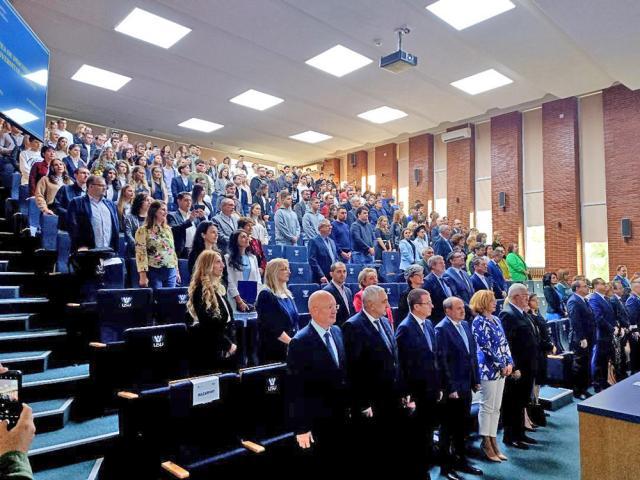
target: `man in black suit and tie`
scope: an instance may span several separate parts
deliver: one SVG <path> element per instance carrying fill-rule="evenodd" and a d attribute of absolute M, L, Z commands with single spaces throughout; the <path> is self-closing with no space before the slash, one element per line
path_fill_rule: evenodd
<path fill-rule="evenodd" d="M 429 292 L 423 289 L 413 289 L 407 296 L 410 312 L 397 328 L 396 334 L 401 372 L 403 380 L 403 391 L 408 397 L 408 404 L 414 403 L 415 407 L 409 426 L 409 439 L 406 450 L 410 478 L 421 479 L 430 478 L 428 471 L 433 459 L 432 442 L 433 432 L 435 428 L 439 401 L 443 398 L 442 381 L 437 360 L 437 347 L 434 327 L 429 319 L 433 306 Z"/>
<path fill-rule="evenodd" d="M 455 470 L 474 475 L 482 475 L 482 471 L 471 465 L 466 457 L 465 438 L 470 426 L 470 412 L 472 392 L 480 389 L 480 381 L 478 377 L 477 346 L 468 324 L 465 320 L 465 306 L 463 301 L 456 297 L 448 297 L 443 304 L 446 316 L 435 328 L 439 367 L 443 376 L 445 414 L 443 418 L 440 433 L 440 449 L 443 455 L 441 474 L 449 480 L 457 480 L 461 478 Z"/>
<path fill-rule="evenodd" d="M 331 266 L 335 261 L 339 260 L 337 249 L 334 241 L 330 236 L 332 228 L 331 221 L 324 219 L 318 223 L 318 231 L 319 235 L 310 240 L 308 245 L 309 253 L 308 258 L 312 273 L 314 283 L 326 284 L 328 282 Z"/>
<path fill-rule="evenodd" d="M 344 345 L 340 329 L 334 325 L 336 317 L 336 302 L 330 293 L 323 291 L 316 291 L 310 296 L 308 306 L 312 318 L 308 325 L 300 330 L 289 343 L 287 361 L 289 376 L 289 405 L 290 422 L 300 448 L 304 450 L 311 449 L 311 464 L 305 461 L 304 468 L 322 478 L 334 476 L 338 467 L 344 473 L 342 459 L 348 450 L 345 427 L 348 411 L 346 364 Z"/>
<path fill-rule="evenodd" d="M 528 305 L 528 290 L 526 286 L 520 283 L 513 283 L 508 291 L 509 303 L 503 308 L 499 315 L 514 361 L 513 374 L 506 380 L 503 404 L 504 444 L 522 449 L 528 449 L 528 444 L 535 444 L 537 441 L 525 435 L 524 416 L 524 410 L 530 400 L 533 388 L 534 380 L 538 367 L 537 360 L 540 352 L 539 337 L 537 333 L 537 329 L 526 312 Z"/>
<path fill-rule="evenodd" d="M 589 298 L 589 304 L 594 316 L 596 336 L 592 362 L 592 374 L 594 389 L 597 392 L 608 387 L 608 369 L 609 361 L 613 361 L 614 350 L 613 343 L 614 336 L 619 335 L 620 331 L 614 309 L 609 300 L 608 294 L 609 287 L 605 281 L 601 278 L 597 278 L 592 281 L 594 292 Z"/>
<path fill-rule="evenodd" d="M 427 262 L 431 272 L 425 279 L 424 286 L 426 290 L 430 293 L 433 304 L 433 308 L 430 317 L 435 324 L 441 321 L 445 316 L 443 305 L 445 299 L 453 295 L 453 291 L 449 285 L 448 280 L 444 277 L 445 267 L 445 262 L 442 256 L 434 255 Z"/>
<path fill-rule="evenodd" d="M 474 272 L 470 279 L 475 292 L 482 290 L 489 290 L 493 291 L 497 298 L 502 298 L 497 295 L 501 295 L 500 289 L 494 289 L 493 281 L 490 275 L 488 275 L 488 264 L 486 259 L 480 256 L 476 256 L 472 259 L 471 263 Z"/>
<path fill-rule="evenodd" d="M 579 399 L 585 399 L 590 396 L 587 390 L 590 385 L 590 365 L 595 334 L 595 322 L 591 308 L 586 297 L 589 292 L 589 288 L 585 280 L 577 280 L 572 283 L 571 288 L 574 293 L 568 298 L 567 307 L 570 324 L 570 349 L 574 352 L 572 369 L 574 396 Z"/>
<path fill-rule="evenodd" d="M 435 255 L 441 255 L 444 259 L 448 259 L 450 254 L 454 251 L 449 240 L 451 233 L 450 227 L 447 225 L 442 225 L 438 227 L 439 231 L 439 235 L 436 241 L 434 242 L 433 247 Z"/>
<path fill-rule="evenodd" d="M 389 306 L 387 295 L 384 289 L 376 285 L 366 287 L 362 295 L 363 306 L 361 312 L 348 320 L 342 327 L 344 337 L 347 362 L 347 370 L 352 396 L 352 418 L 355 430 L 360 438 L 359 445 L 359 467 L 364 468 L 368 475 L 363 472 L 363 477 L 374 476 L 381 471 L 387 471 L 394 457 L 389 454 L 389 439 L 401 437 L 397 428 L 401 406 L 401 394 L 399 382 L 399 366 L 397 346 L 391 325 L 386 317 L 386 310 Z"/>
<path fill-rule="evenodd" d="M 474 292 L 470 279 L 467 273 L 463 268 L 465 264 L 465 256 L 463 252 L 454 252 L 449 255 L 448 260 L 451 266 L 446 271 L 444 275 L 448 280 L 453 290 L 453 295 L 461 299 L 467 306 Z"/>
<path fill-rule="evenodd" d="M 345 264 L 341 262 L 336 262 L 331 265 L 330 273 L 331 281 L 322 289 L 332 294 L 338 307 L 336 318 L 336 325 L 340 327 L 351 317 L 357 314 L 353 305 L 353 296 L 351 291 L 345 284 L 347 276 L 347 272 Z"/>

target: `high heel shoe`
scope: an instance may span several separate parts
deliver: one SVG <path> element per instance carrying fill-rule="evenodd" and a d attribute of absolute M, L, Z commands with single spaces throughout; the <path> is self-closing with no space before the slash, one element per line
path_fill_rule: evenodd
<path fill-rule="evenodd" d="M 496 437 L 489 437 L 491 443 L 493 448 L 494 452 L 499 459 L 503 461 L 507 461 L 508 457 L 501 452 L 498 446 L 497 440 Z"/>
<path fill-rule="evenodd" d="M 484 437 L 481 446 L 483 452 L 488 460 L 499 463 L 502 461 L 498 456 L 494 450 L 493 444 L 490 439 L 492 437 Z"/>

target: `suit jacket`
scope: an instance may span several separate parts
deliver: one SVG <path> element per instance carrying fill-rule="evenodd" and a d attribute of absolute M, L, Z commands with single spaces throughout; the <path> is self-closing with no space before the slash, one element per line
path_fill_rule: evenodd
<path fill-rule="evenodd" d="M 249 198 L 248 192 L 240 188 L 236 188 L 236 200 L 239 202 L 242 214 L 244 215 L 248 215 L 250 207 Z"/>
<path fill-rule="evenodd" d="M 259 359 L 264 364 L 275 362 L 282 362 L 286 360 L 287 354 L 287 345 L 277 339 L 284 331 L 292 338 L 298 330 L 298 318 L 292 318 L 286 310 L 281 305 L 276 295 L 270 289 L 263 289 L 259 294 L 256 301 L 256 311 L 258 316 L 257 321 L 260 341 L 259 344 Z"/>
<path fill-rule="evenodd" d="M 501 299 L 503 298 L 502 292 L 507 292 L 507 284 L 504 278 L 502 271 L 498 265 L 492 260 L 488 262 L 488 272 L 491 277 L 493 281 L 494 286 L 493 290 L 496 295 L 496 298 Z"/>
<path fill-rule="evenodd" d="M 610 302 L 614 310 L 617 321 L 620 326 L 624 328 L 628 328 L 630 324 L 629 312 L 626 307 L 624 302 L 615 295 L 610 298 Z"/>
<path fill-rule="evenodd" d="M 194 185 L 190 177 L 188 180 L 188 183 L 185 185 L 181 176 L 177 175 L 172 179 L 170 189 L 171 187 L 171 194 L 174 201 L 177 205 L 178 194 L 184 191 L 191 192 Z"/>
<path fill-rule="evenodd" d="M 480 278 L 475 273 L 469 277 L 473 288 L 474 288 L 474 293 L 481 290 L 486 290 L 487 288 L 482 282 Z M 495 291 L 494 284 L 492 279 L 490 275 L 485 275 L 484 278 L 488 285 L 490 290 Z"/>
<path fill-rule="evenodd" d="M 591 346 L 595 338 L 595 321 L 592 309 L 588 303 L 578 295 L 573 293 L 567 302 L 568 313 L 570 322 L 572 341 L 577 342 L 581 340 L 586 339 Z"/>
<path fill-rule="evenodd" d="M 631 327 L 640 325 L 640 297 L 639 297 L 632 293 L 626 301 L 625 305 L 627 309 L 629 316 L 629 324 Z"/>
<path fill-rule="evenodd" d="M 433 304 L 433 308 L 431 316 L 432 321 L 436 324 L 442 320 L 445 316 L 443 305 L 443 301 L 447 298 L 446 294 L 436 276 L 433 272 L 426 276 L 424 284 L 425 289 L 430 293 Z M 446 277 L 442 276 L 442 280 L 450 289 L 453 293 L 449 280 Z"/>
<path fill-rule="evenodd" d="M 442 389 L 442 378 L 438 363 L 436 333 L 430 320 L 426 318 L 426 323 L 432 342 L 432 348 L 430 348 L 423 330 L 413 315 L 409 314 L 398 326 L 395 334 L 398 347 L 399 359 L 403 382 L 403 393 L 408 394 L 415 398 L 438 399 L 439 393 Z"/>
<path fill-rule="evenodd" d="M 566 310 L 561 300 L 560 294 L 556 288 L 550 285 L 546 285 L 543 289 L 544 296 L 547 303 L 547 313 L 554 313 L 564 317 L 566 313 Z"/>
<path fill-rule="evenodd" d="M 332 294 L 339 308 L 336 315 L 336 325 L 340 327 L 350 318 L 357 313 L 355 310 L 353 303 L 353 295 L 351 291 L 348 287 L 344 286 L 344 288 L 347 298 L 349 304 L 345 305 L 344 300 L 335 285 L 331 281 L 322 289 Z"/>
<path fill-rule="evenodd" d="M 81 157 L 78 163 L 78 167 L 75 166 L 69 155 L 63 159 L 63 163 L 64 163 L 68 174 L 70 178 L 74 179 L 75 172 L 78 168 L 83 167 L 87 167 L 86 159 L 82 157 L 82 150 L 81 153 Z M 86 156 L 86 150 L 85 153 Z"/>
<path fill-rule="evenodd" d="M 69 204 L 67 215 L 67 225 L 71 241 L 71 251 L 73 252 L 82 247 L 86 247 L 90 249 L 96 248 L 94 232 L 91 223 L 92 215 L 89 196 L 85 195 L 80 197 L 73 198 Z M 117 212 L 115 205 L 110 200 L 103 200 L 109 210 L 112 222 L 111 229 L 111 237 L 109 245 L 115 252 L 118 252 L 120 230 Z"/>
<path fill-rule="evenodd" d="M 392 405 L 393 400 L 400 397 L 399 370 L 399 364 L 397 346 L 391 325 L 385 317 L 380 318 L 380 323 L 391 345 L 391 352 L 386 346 L 379 332 L 363 311 L 346 321 L 342 328 L 345 346 L 347 365 L 347 372 L 351 388 L 354 411 L 356 415 L 367 408 L 372 407 L 375 415 L 376 406 Z"/>
<path fill-rule="evenodd" d="M 171 228 L 174 239 L 174 243 L 176 254 L 181 258 L 187 258 L 184 256 L 184 252 L 186 241 L 186 230 L 192 226 L 196 226 L 201 222 L 197 218 L 193 221 L 188 219 L 185 221 L 182 216 L 181 212 L 179 210 L 168 213 L 168 223 Z"/>
<path fill-rule="evenodd" d="M 468 339 L 469 348 L 468 351 L 457 329 L 449 318 L 446 317 L 437 324 L 435 331 L 439 365 L 443 380 L 445 396 L 455 392 L 460 396 L 470 396 L 472 387 L 480 383 L 477 359 L 477 348 L 475 340 L 467 322 L 462 320 L 461 324 Z"/>
<path fill-rule="evenodd" d="M 613 279 L 612 281 L 620 281 L 624 289 L 625 288 L 630 288 L 631 286 L 628 278 L 627 277 L 623 277 L 620 275 L 616 275 Z"/>
<path fill-rule="evenodd" d="M 593 312 L 596 329 L 596 340 L 603 343 L 612 341 L 614 329 L 617 324 L 616 316 L 613 307 L 608 299 L 603 299 L 598 293 L 593 293 L 589 299 L 589 304 Z"/>
<path fill-rule="evenodd" d="M 447 260 L 448 255 L 453 251 L 453 249 L 449 241 L 443 237 L 438 236 L 436 241 L 435 239 L 433 245 L 434 251 L 434 255 L 439 255 L 443 257 L 447 265 L 449 264 Z"/>
<path fill-rule="evenodd" d="M 258 203 L 261 207 L 262 211 L 262 216 L 267 215 L 271 218 L 268 219 L 271 221 L 273 220 L 273 214 L 270 202 L 268 198 L 260 195 L 254 195 L 254 203 Z"/>
<path fill-rule="evenodd" d="M 321 236 L 318 236 L 310 240 L 308 244 L 308 249 L 309 253 L 308 258 L 313 277 L 313 282 L 320 283 L 320 279 L 323 277 L 330 279 L 330 268 L 332 263 L 332 259 L 325 243 Z M 329 236 L 326 240 L 329 242 L 333 257 L 336 261 L 340 260 L 335 243 Z"/>
<path fill-rule="evenodd" d="M 62 230 L 67 230 L 66 218 L 69 205 L 73 198 L 83 195 L 83 190 L 75 183 L 71 185 L 65 185 L 60 188 L 57 193 L 53 203 L 53 210 L 59 218 L 59 228 Z"/>
<path fill-rule="evenodd" d="M 288 346 L 287 362 L 289 377 L 288 389 L 289 395 L 288 399 L 291 428 L 297 435 L 321 428 L 330 428 L 345 421 L 348 403 L 347 396 L 346 356 L 341 331 L 337 326 L 331 326 L 330 331 L 335 343 L 339 362 L 339 367 L 334 361 L 324 341 L 312 325 L 308 324 L 295 335 Z"/>
<path fill-rule="evenodd" d="M 499 315 L 505 334 L 508 341 L 514 362 L 514 370 L 519 370 L 525 375 L 535 375 L 538 368 L 538 360 L 540 348 L 539 341 L 539 337 L 536 326 L 528 315 L 521 313 L 509 303 L 502 310 Z"/>
<path fill-rule="evenodd" d="M 453 267 L 449 267 L 443 275 L 449 280 L 449 285 L 453 291 L 453 295 L 463 300 L 467 306 L 474 292 L 469 277 L 464 270 L 461 270 L 462 275 L 466 276 L 468 283 L 464 281 Z"/>

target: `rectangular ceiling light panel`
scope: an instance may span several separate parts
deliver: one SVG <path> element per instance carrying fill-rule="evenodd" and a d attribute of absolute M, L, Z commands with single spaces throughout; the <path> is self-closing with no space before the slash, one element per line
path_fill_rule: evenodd
<path fill-rule="evenodd" d="M 289 137 L 290 138 L 303 142 L 314 144 L 330 139 L 332 136 L 309 130 Z"/>
<path fill-rule="evenodd" d="M 305 63 L 337 77 L 341 77 L 373 62 L 372 60 L 360 54 L 341 45 L 337 45 L 306 61 Z"/>
<path fill-rule="evenodd" d="M 209 133 L 224 127 L 224 125 L 196 118 L 192 118 L 177 125 L 185 128 L 202 132 Z"/>
<path fill-rule="evenodd" d="M 515 8 L 515 5 L 509 0 L 439 0 L 425 8 L 459 31 Z"/>
<path fill-rule="evenodd" d="M 253 89 L 251 89 L 229 100 L 230 102 L 247 107 L 260 111 L 263 111 L 276 105 L 283 102 L 285 100 Z"/>
<path fill-rule="evenodd" d="M 129 82 L 132 78 L 85 64 L 80 67 L 80 68 L 71 78 L 77 81 L 113 91 L 117 91 Z"/>
<path fill-rule="evenodd" d="M 474 95 L 488 91 L 514 82 L 513 80 L 500 73 L 493 69 L 490 69 L 451 83 L 451 85 L 471 95 Z"/>
<path fill-rule="evenodd" d="M 376 124 L 381 124 L 405 117 L 408 115 L 403 111 L 386 106 L 381 107 L 364 112 L 357 116 Z"/>
<path fill-rule="evenodd" d="M 155 45 L 167 49 L 171 47 L 186 35 L 191 32 L 191 29 L 169 20 L 136 7 L 127 17 L 115 27 L 115 31 Z"/>

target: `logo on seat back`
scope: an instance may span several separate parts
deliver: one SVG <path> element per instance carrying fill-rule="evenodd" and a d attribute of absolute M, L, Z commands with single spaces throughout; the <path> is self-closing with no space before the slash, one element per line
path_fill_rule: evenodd
<path fill-rule="evenodd" d="M 267 380 L 266 392 L 269 393 L 277 393 L 279 390 L 279 386 L 278 377 L 268 377 Z"/>
<path fill-rule="evenodd" d="M 179 294 L 178 297 L 178 303 L 182 305 L 187 303 L 188 299 L 188 295 L 186 294 Z"/>
<path fill-rule="evenodd" d="M 302 291 L 303 295 L 303 298 L 308 298 L 309 294 L 309 290 L 304 290 Z"/>
<path fill-rule="evenodd" d="M 121 308 L 128 308 L 132 307 L 132 302 L 133 298 L 129 296 L 125 296 L 121 297 Z"/>
<path fill-rule="evenodd" d="M 156 349 L 164 347 L 165 343 L 165 336 L 162 332 L 161 334 L 153 335 L 152 338 L 152 348 Z"/>

